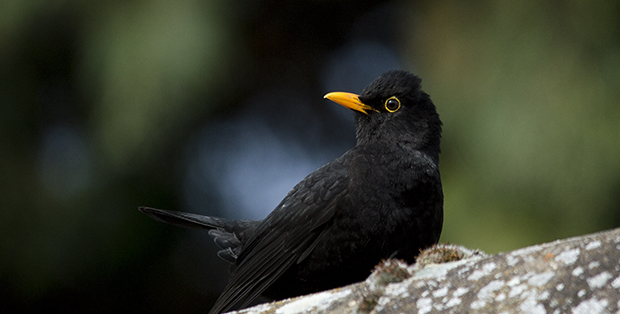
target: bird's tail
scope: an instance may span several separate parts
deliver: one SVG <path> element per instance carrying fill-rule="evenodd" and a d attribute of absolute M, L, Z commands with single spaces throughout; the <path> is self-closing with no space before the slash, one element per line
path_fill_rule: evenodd
<path fill-rule="evenodd" d="M 138 207 L 139 211 L 158 221 L 189 228 L 204 229 L 225 229 L 227 223 L 223 218 L 212 217 L 177 211 L 171 211 L 146 207 Z"/>
<path fill-rule="evenodd" d="M 242 220 L 228 221 L 222 218 L 206 216 L 183 212 L 158 209 L 146 207 L 139 207 L 139 211 L 156 220 L 174 225 L 190 228 L 203 229 L 208 229 L 211 236 L 216 244 L 221 250 L 217 253 L 219 257 L 231 263 L 235 263 L 242 246 L 253 233 L 260 221 Z"/>

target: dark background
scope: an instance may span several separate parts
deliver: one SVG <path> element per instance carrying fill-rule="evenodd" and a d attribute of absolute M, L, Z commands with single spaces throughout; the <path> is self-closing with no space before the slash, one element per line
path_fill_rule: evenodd
<path fill-rule="evenodd" d="M 423 78 L 423 89 L 432 96 L 444 123 L 441 165 L 445 196 L 445 222 L 442 240 L 493 253 L 620 226 L 620 3 L 616 1 L 415 1 L 165 1 L 43 1 L 2 0 L 0 8 L 0 312 L 191 313 L 206 312 L 226 282 L 227 265 L 215 257 L 215 247 L 205 232 L 177 228 L 152 221 L 136 210 L 141 205 L 235 218 L 264 218 L 298 180 L 354 145 L 352 113 L 321 98 L 329 91 L 359 91 L 381 73 L 392 68 L 411 70 Z"/>

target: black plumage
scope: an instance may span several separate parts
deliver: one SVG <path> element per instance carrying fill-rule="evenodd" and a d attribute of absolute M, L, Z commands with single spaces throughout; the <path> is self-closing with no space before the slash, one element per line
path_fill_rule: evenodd
<path fill-rule="evenodd" d="M 390 71 L 380 76 L 359 95 L 347 93 L 330 93 L 324 97 L 356 111 L 357 146 L 309 175 L 293 188 L 271 214 L 261 221 L 232 221 L 186 213 L 141 207 L 140 211 L 160 221 L 188 227 L 206 228 L 220 248 L 218 256 L 233 264 L 231 280 L 210 312 L 215 313 L 246 306 L 259 295 L 281 299 L 329 289 L 363 280 L 369 275 L 373 267 L 383 259 L 394 257 L 413 263 L 419 250 L 435 244 L 440 236 L 443 219 L 443 194 L 438 166 L 440 149 L 441 123 L 430 97 L 420 89 L 421 79 L 405 71 Z"/>

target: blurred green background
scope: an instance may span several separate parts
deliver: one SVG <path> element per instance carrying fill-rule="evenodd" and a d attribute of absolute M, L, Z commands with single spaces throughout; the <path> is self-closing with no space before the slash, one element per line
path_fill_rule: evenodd
<path fill-rule="evenodd" d="M 0 4 L 0 312 L 195 313 L 207 311 L 225 284 L 227 265 L 215 257 L 216 249 L 205 232 L 177 228 L 152 221 L 136 210 L 141 205 L 235 218 L 263 218 L 298 180 L 354 145 L 352 113 L 322 99 L 323 94 L 336 90 L 358 92 L 378 74 L 394 67 L 413 71 L 423 79 L 423 89 L 432 96 L 444 123 L 441 163 L 445 197 L 445 222 L 442 240 L 493 253 L 620 226 L 620 1 L 281 1 L 165 0 L 103 2 L 4 0 Z"/>

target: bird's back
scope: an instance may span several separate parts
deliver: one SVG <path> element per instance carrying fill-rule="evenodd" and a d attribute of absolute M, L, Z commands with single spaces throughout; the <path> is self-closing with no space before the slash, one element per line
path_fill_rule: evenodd
<path fill-rule="evenodd" d="M 339 158 L 323 166 L 300 182 L 287 196 L 271 215 L 265 219 L 257 229 L 257 234 L 247 242 L 251 243 L 278 232 L 280 238 L 285 238 L 285 252 L 295 260 L 289 267 L 263 294 L 274 299 L 280 299 L 329 289 L 365 279 L 376 264 L 383 259 L 394 257 L 413 262 L 420 249 L 436 243 L 441 231 L 443 198 L 439 173 L 435 164 L 421 152 L 409 151 L 405 158 L 403 148 L 386 148 L 357 146 Z M 257 268 L 247 264 L 258 262 L 252 254 L 244 254 L 245 246 L 241 250 L 239 262 L 245 268 Z"/>

